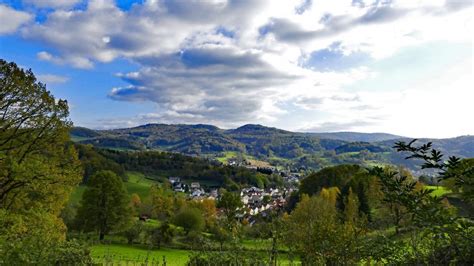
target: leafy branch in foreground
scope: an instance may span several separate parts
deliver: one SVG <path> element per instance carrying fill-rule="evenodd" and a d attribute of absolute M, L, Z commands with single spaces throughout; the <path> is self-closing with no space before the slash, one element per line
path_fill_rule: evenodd
<path fill-rule="evenodd" d="M 470 163 L 470 160 L 461 160 L 461 158 L 454 156 L 450 156 L 447 161 L 443 161 L 443 154 L 438 150 L 432 148 L 432 142 L 429 142 L 420 146 L 413 146 L 417 139 L 414 139 L 407 143 L 403 141 L 396 142 L 394 148 L 399 152 L 407 152 L 411 154 L 405 158 L 408 159 L 420 159 L 425 162 L 421 165 L 422 169 L 439 169 L 438 175 L 439 174 L 438 180 L 454 180 L 454 184 L 461 192 L 462 197 L 470 203 L 474 203 L 474 163 Z"/>

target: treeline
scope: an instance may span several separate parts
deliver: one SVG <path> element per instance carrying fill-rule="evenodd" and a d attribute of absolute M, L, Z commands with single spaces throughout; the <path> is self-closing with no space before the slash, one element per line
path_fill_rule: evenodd
<path fill-rule="evenodd" d="M 125 171 L 133 171 L 142 173 L 157 180 L 161 181 L 171 176 L 181 177 L 185 180 L 206 181 L 217 187 L 225 187 L 230 190 L 234 191 L 246 186 L 255 186 L 260 188 L 269 187 L 280 187 L 284 184 L 282 178 L 278 175 L 241 167 L 233 167 L 201 158 L 187 156 L 182 154 L 156 151 L 121 151 L 96 148 L 91 145 L 76 144 L 80 159 L 85 169 L 83 182 L 86 183 L 91 174 L 100 170 L 109 170 L 114 172 L 125 179 Z"/>

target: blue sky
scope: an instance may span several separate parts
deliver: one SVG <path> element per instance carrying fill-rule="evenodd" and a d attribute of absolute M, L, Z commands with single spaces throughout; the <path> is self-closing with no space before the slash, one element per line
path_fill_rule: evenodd
<path fill-rule="evenodd" d="M 225 128 L 236 127 L 246 123 L 256 123 L 297 131 L 342 131 L 385 132 L 414 137 L 449 137 L 474 133 L 474 123 L 464 123 L 473 110 L 470 101 L 474 97 L 472 67 L 473 49 L 472 40 L 473 6 L 467 1 L 307 1 L 242 1 L 220 0 L 207 1 L 127 0 L 0 0 L 0 58 L 15 62 L 22 67 L 33 69 L 39 80 L 43 81 L 56 97 L 69 100 L 71 118 L 76 125 L 97 128 L 128 127 L 146 123 L 209 123 Z M 440 106 L 440 112 L 426 114 L 432 105 Z"/>

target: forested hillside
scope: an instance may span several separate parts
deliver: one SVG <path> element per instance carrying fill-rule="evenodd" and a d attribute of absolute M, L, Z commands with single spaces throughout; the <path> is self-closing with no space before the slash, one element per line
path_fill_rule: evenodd
<path fill-rule="evenodd" d="M 188 155 L 196 155 L 211 158 L 226 157 L 229 153 L 245 157 L 269 162 L 273 165 L 277 165 L 294 169 L 311 169 L 316 170 L 327 166 L 346 163 L 372 165 L 381 163 L 400 164 L 415 170 L 415 162 L 404 160 L 404 155 L 395 153 L 392 147 L 396 141 L 409 139 L 389 134 L 379 133 L 361 133 L 347 132 L 325 133 L 299 133 L 258 125 L 245 125 L 236 129 L 224 130 L 211 125 L 182 125 L 148 124 L 132 128 L 108 130 L 93 130 L 75 127 L 71 131 L 72 139 L 83 144 L 91 144 L 95 146 L 120 150 L 155 150 L 176 152 Z M 474 135 L 447 139 L 420 139 L 424 142 L 433 142 L 434 147 L 450 156 L 474 157 Z"/>

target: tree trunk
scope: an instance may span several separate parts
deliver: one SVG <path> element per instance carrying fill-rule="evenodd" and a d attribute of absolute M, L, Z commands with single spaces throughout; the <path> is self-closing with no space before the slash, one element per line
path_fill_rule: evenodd
<path fill-rule="evenodd" d="M 99 234 L 99 240 L 102 241 L 104 240 L 105 234 L 103 231 L 100 231 Z"/>

